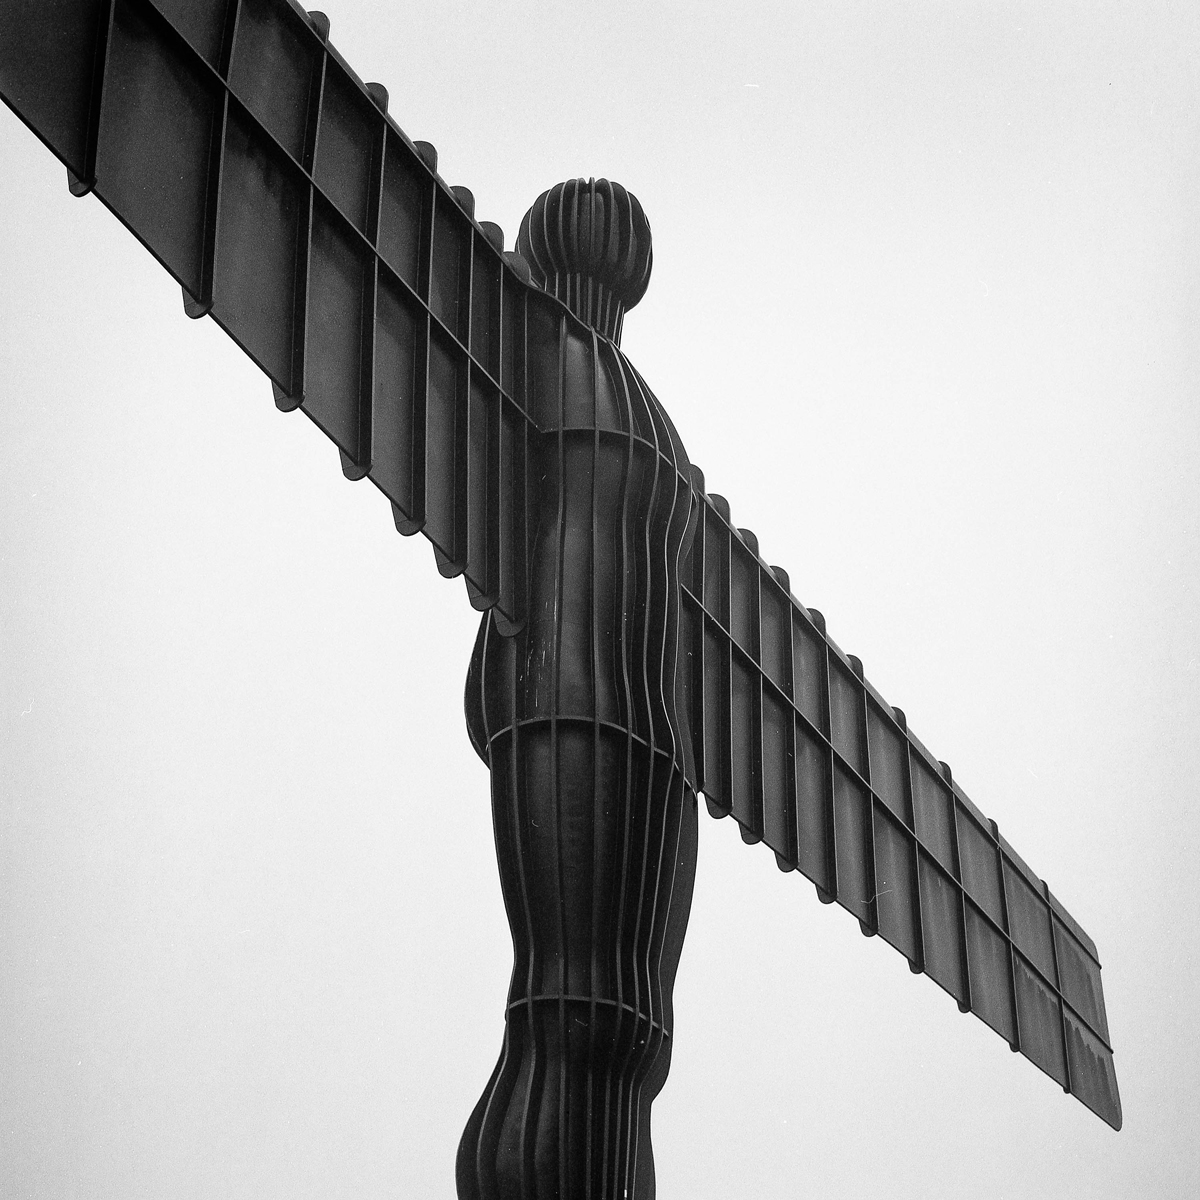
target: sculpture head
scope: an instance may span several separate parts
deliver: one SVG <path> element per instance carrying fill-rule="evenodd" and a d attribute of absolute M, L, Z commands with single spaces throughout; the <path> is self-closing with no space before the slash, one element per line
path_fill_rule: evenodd
<path fill-rule="evenodd" d="M 575 315 L 604 336 L 619 344 L 624 312 L 638 303 L 645 293 L 652 268 L 651 230 L 639 201 L 621 185 L 602 179 L 575 179 L 558 184 L 540 195 L 521 222 L 516 249 L 529 264 L 534 281 L 568 306 Z"/>

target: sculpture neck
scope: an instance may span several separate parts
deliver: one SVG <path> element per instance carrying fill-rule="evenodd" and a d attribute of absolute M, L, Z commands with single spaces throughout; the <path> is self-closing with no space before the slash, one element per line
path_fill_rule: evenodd
<path fill-rule="evenodd" d="M 543 289 L 566 305 L 575 316 L 619 347 L 620 343 L 625 307 L 610 288 L 582 273 L 546 275 L 542 282 Z"/>

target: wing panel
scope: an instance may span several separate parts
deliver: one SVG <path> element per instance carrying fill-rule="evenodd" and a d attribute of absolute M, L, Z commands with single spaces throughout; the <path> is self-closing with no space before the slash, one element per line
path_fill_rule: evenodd
<path fill-rule="evenodd" d="M 876 909 L 879 934 L 913 963 L 921 963 L 920 933 L 915 839 L 891 813 L 875 801 L 873 829 L 875 854 Z"/>
<path fill-rule="evenodd" d="M 94 117 L 98 117 L 95 77 L 102 68 L 109 21 L 109 4 L 101 0 L 13 0 L 4 7 L 4 35 L 0 40 L 0 95 L 79 179 L 90 176 Z"/>
<path fill-rule="evenodd" d="M 201 290 L 205 222 L 214 124 L 220 120 L 222 99 L 206 68 L 164 22 L 149 20 L 130 0 L 117 0 L 114 9 L 98 135 L 96 171 L 96 189 L 172 274 L 194 295 Z M 156 145 L 157 153 L 145 154 L 146 145 Z"/>
<path fill-rule="evenodd" d="M 415 292 L 422 286 L 423 264 L 427 262 L 432 237 L 431 230 L 433 200 L 436 189 L 427 169 L 413 150 L 393 131 L 389 130 L 386 137 L 377 247 L 381 259 Z"/>
<path fill-rule="evenodd" d="M 378 207 L 379 171 L 382 156 L 385 124 L 376 107 L 366 98 L 348 73 L 335 59 L 327 58 L 317 134 L 313 176 L 315 184 L 360 234 L 370 238 Z"/>
<path fill-rule="evenodd" d="M 153 0 L 153 6 L 166 17 L 169 22 L 209 66 L 219 71 L 227 36 L 227 24 L 236 9 L 236 0 Z"/>
<path fill-rule="evenodd" d="M 470 375 L 470 387 L 468 399 L 466 537 L 464 572 L 475 584 L 478 596 L 495 596 L 498 581 L 494 567 L 494 549 L 489 540 L 488 496 L 499 502 L 499 495 L 489 487 L 497 474 L 492 468 L 492 458 L 498 446 L 499 397 L 482 371 L 473 370 Z"/>
<path fill-rule="evenodd" d="M 709 494 L 684 573 L 684 600 L 692 630 L 692 726 L 699 782 L 713 816 L 734 815 L 746 841 L 766 840 L 784 870 L 796 868 L 816 884 L 821 900 L 836 901 L 858 918 L 866 934 L 878 933 L 997 1033 L 1104 1119 L 1119 1128 L 1120 1112 L 1095 946 L 1064 909 L 906 725 L 906 719 L 864 680 L 861 664 L 829 639 L 822 616 L 791 598 L 785 571 L 765 565 L 752 532 L 734 529 L 725 500 Z"/>
<path fill-rule="evenodd" d="M 825 739 L 815 732 L 804 718 L 797 717 L 794 723 L 795 753 L 796 865 L 816 886 L 822 899 L 831 901 L 836 886 L 832 870 L 833 857 L 830 851 L 833 836 L 831 770 L 831 752 Z"/>
<path fill-rule="evenodd" d="M 295 162 L 307 167 L 312 147 L 309 135 L 317 105 L 312 102 L 320 88 L 324 56 L 317 38 L 303 16 L 279 0 L 239 0 L 236 31 L 228 82 L 233 94 Z"/>
<path fill-rule="evenodd" d="M 1045 978 L 1054 978 L 1056 970 L 1049 906 L 1005 856 L 1003 865 L 1006 902 L 1010 929 L 1014 943 L 1033 963 Z"/>
<path fill-rule="evenodd" d="M 869 928 L 871 923 L 874 893 L 870 872 L 873 866 L 871 848 L 871 817 L 869 796 L 854 775 L 839 764 L 834 770 L 834 893 L 836 900 L 854 914 Z"/>
<path fill-rule="evenodd" d="M 392 502 L 401 532 L 414 533 L 423 523 L 423 456 L 426 371 L 424 363 L 428 317 L 422 306 L 407 288 L 380 271 L 374 343 L 374 384 L 376 401 L 373 414 L 371 479 Z"/>
<path fill-rule="evenodd" d="M 499 260 L 489 253 L 484 239 L 475 235 L 471 269 L 471 313 L 470 346 L 472 356 L 494 380 L 500 380 L 501 309 L 502 273 Z"/>
<path fill-rule="evenodd" d="M 990 831 L 984 828 L 961 803 L 955 806 L 959 854 L 963 882 L 970 895 L 977 901 L 997 926 L 1003 924 L 1003 909 L 999 851 Z"/>
<path fill-rule="evenodd" d="M 449 193 L 438 191 L 435 198 L 435 205 L 429 299 L 430 309 L 451 334 L 465 342 L 467 338 L 464 326 L 468 308 L 470 273 L 471 228 L 469 222 L 456 201 Z"/>
<path fill-rule="evenodd" d="M 1057 961 L 1063 993 L 1068 1003 L 1106 1042 L 1109 1036 L 1100 975 L 1100 966 L 1093 956 L 1056 916 L 1054 920 L 1054 936 Z"/>
<path fill-rule="evenodd" d="M 826 650 L 822 630 L 815 625 L 808 613 L 802 613 L 797 607 L 792 614 L 793 683 L 793 699 L 796 706 L 812 726 L 823 734 L 828 734 L 828 692 Z"/>
<path fill-rule="evenodd" d="M 449 339 L 435 335 L 430 338 L 428 366 L 428 390 L 426 420 L 425 501 L 425 532 L 446 561 L 456 561 L 459 553 L 457 515 L 466 432 L 465 415 L 467 364 Z"/>
<path fill-rule="evenodd" d="M 731 798 L 732 812 L 741 827 L 744 837 L 751 841 L 761 840 L 762 834 L 760 676 L 736 649 L 731 656 L 730 692 L 731 720 Z"/>
<path fill-rule="evenodd" d="M 371 365 L 370 340 L 374 325 L 374 261 L 360 239 L 352 237 L 344 218 L 321 199 L 313 207 L 307 276 L 306 335 L 304 347 L 304 410 L 354 463 L 370 464 Z"/>
<path fill-rule="evenodd" d="M 923 849 L 919 854 L 921 924 L 924 970 L 959 1002 L 960 1006 L 967 1006 L 964 964 L 965 939 L 962 895 L 955 880 Z"/>
<path fill-rule="evenodd" d="M 738 538 L 732 538 L 730 549 L 731 556 L 729 590 L 730 614 L 729 629 L 735 642 L 749 655 L 757 657 L 759 640 L 759 603 L 757 566 L 748 548 Z"/>
<path fill-rule="evenodd" d="M 785 696 L 793 677 L 791 661 L 790 614 L 785 598 L 776 587 L 765 584 L 760 589 L 759 599 L 760 627 L 759 661 L 766 676 Z"/>
<path fill-rule="evenodd" d="M 911 782 L 915 829 L 919 838 L 946 871 L 953 875 L 957 860 L 952 795 L 938 770 L 913 748 L 911 752 Z"/>
<path fill-rule="evenodd" d="M 214 272 L 212 315 L 288 396 L 300 389 L 302 375 L 296 364 L 298 341 L 295 330 L 297 301 L 303 294 L 301 235 L 307 240 L 309 192 L 301 172 L 239 109 L 231 108 L 222 158 L 220 206 Z"/>
<path fill-rule="evenodd" d="M 864 720 L 864 692 L 860 682 L 849 668 L 835 656 L 830 660 L 828 674 L 831 735 L 834 747 L 846 762 L 858 773 L 865 774 L 865 737 L 862 727 Z"/>
<path fill-rule="evenodd" d="M 897 731 L 894 718 L 871 699 L 867 705 L 867 738 L 873 788 L 894 815 L 901 821 L 912 826 L 912 811 L 908 791 L 907 746 Z"/>
<path fill-rule="evenodd" d="M 793 747 L 794 725 L 792 708 L 766 682 L 762 686 L 761 794 L 763 827 L 761 836 L 785 866 L 796 862 L 796 819 L 794 811 L 795 788 L 792 782 L 795 766 Z"/>
<path fill-rule="evenodd" d="M 704 621 L 702 629 L 702 716 L 703 722 L 702 733 L 703 763 L 697 765 L 698 774 L 702 771 L 705 793 L 712 804 L 720 805 L 721 816 L 729 812 L 731 719 L 729 709 L 729 664 L 730 644 L 710 622 Z"/>
<path fill-rule="evenodd" d="M 1112 1052 L 1068 1009 L 1066 1017 L 1068 1056 L 1072 1091 L 1093 1111 L 1118 1130 L 1123 1122 Z"/>
<path fill-rule="evenodd" d="M 1018 954 L 1015 958 L 1015 988 L 1020 1049 L 1023 1054 L 1063 1086 L 1067 1087 L 1066 1065 L 1061 1013 L 1057 996 L 1054 991 L 1024 957 Z"/>
<path fill-rule="evenodd" d="M 1003 935 L 974 904 L 968 901 L 966 905 L 966 940 L 970 1004 L 973 1011 L 1012 1045 L 1016 1045 L 1015 1008 L 1011 950 Z"/>

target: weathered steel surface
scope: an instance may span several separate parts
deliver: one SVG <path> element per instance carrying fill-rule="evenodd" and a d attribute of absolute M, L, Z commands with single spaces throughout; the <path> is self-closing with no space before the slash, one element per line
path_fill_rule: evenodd
<path fill-rule="evenodd" d="M 500 874 L 515 951 L 502 1055 L 462 1139 L 458 1160 L 459 1195 L 465 1200 L 497 1196 L 653 1196 L 650 1108 L 667 1075 L 672 1042 L 672 990 L 690 905 L 696 861 L 697 807 L 680 654 L 680 566 L 700 507 L 689 464 L 672 422 L 601 326 L 611 327 L 649 266 L 648 228 L 632 247 L 619 236 L 637 202 L 623 192 L 616 202 L 606 181 L 573 181 L 569 194 L 554 188 L 548 222 L 560 231 L 559 276 L 573 280 L 571 306 L 592 319 L 593 327 L 576 320 L 554 300 L 530 301 L 526 344 L 526 404 L 540 432 L 529 443 L 538 514 L 529 552 L 529 607 L 524 629 L 506 639 L 485 616 L 468 680 L 467 709 L 472 741 L 491 770 L 494 825 Z M 588 276 L 587 237 L 614 249 L 602 292 Z"/>
<path fill-rule="evenodd" d="M 626 192 L 602 181 L 570 181 L 537 202 L 521 233 L 522 254 L 505 254 L 500 229 L 474 219 L 472 194 L 439 178 L 433 147 L 410 141 L 388 115 L 386 90 L 360 81 L 328 43 L 328 21 L 281 0 L 15 0 L 0 31 L 0 95 L 67 166 L 72 192 L 97 195 L 180 283 L 189 316 L 211 315 L 269 376 L 281 409 L 301 408 L 336 444 L 348 478 L 369 478 L 390 500 L 400 532 L 426 534 L 443 575 L 464 575 L 471 603 L 486 614 L 467 696 L 473 742 L 492 767 L 499 856 L 517 951 L 505 1052 L 464 1142 L 477 1164 L 463 1195 L 488 1194 L 497 1172 L 568 1183 L 577 1169 L 644 1198 L 652 1188 L 645 1120 L 668 1063 L 670 987 L 689 895 L 695 794 L 815 884 L 822 900 L 838 902 L 1078 1098 L 1117 1129 L 1121 1115 L 1095 945 L 1034 874 L 825 631 L 824 619 L 791 597 L 786 573 L 761 559 L 754 534 L 734 527 L 725 500 L 707 494 L 660 405 L 617 347 L 624 313 L 643 293 L 650 269 L 649 227 Z M 566 1130 L 579 1110 L 605 1150 L 594 1154 Z M 542 1097 L 512 1125 L 517 1087 Z M 558 1082 L 544 1069 L 552 1042 Z M 609 965 L 581 967 L 593 951 Z"/>

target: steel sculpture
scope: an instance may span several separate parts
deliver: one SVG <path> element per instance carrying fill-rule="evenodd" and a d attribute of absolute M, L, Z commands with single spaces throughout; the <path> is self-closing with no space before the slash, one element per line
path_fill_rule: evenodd
<path fill-rule="evenodd" d="M 823 617 L 791 596 L 786 572 L 763 561 L 753 533 L 733 527 L 727 502 L 707 492 L 660 403 L 618 348 L 624 315 L 644 294 L 652 266 L 649 226 L 635 198 L 607 180 L 568 181 L 543 194 L 524 219 L 514 254 L 495 225 L 474 220 L 472 193 L 443 183 L 431 145 L 410 141 L 388 115 L 386 89 L 361 82 L 328 42 L 328 20 L 281 0 L 16 0 L 0 33 L 0 95 L 66 165 L 74 194 L 96 194 L 181 284 L 187 315 L 213 317 L 269 376 L 280 409 L 302 408 L 338 446 L 345 475 L 370 479 L 389 498 L 399 532 L 426 534 L 443 576 L 464 576 L 470 603 L 484 614 L 467 681 L 468 734 L 490 770 L 497 853 L 515 955 L 501 1058 L 466 1127 L 456 1165 L 460 1198 L 654 1195 L 649 1110 L 670 1066 L 672 987 L 687 919 L 695 861 L 697 796 L 814 883 L 820 900 L 848 908 L 868 935 L 878 934 L 1115 1129 L 1122 1118 L 1095 945 L 932 755 L 827 634 Z"/>
<path fill-rule="evenodd" d="M 649 228 L 638 202 L 617 184 L 578 179 L 540 196 L 522 224 L 517 247 L 540 281 L 578 320 L 570 320 L 559 304 L 530 304 L 526 318 L 526 402 L 540 435 L 530 445 L 537 517 L 529 544 L 526 619 L 521 630 L 506 639 L 485 616 L 468 678 L 467 709 L 472 742 L 490 768 L 498 862 L 515 952 L 502 1056 L 464 1134 L 457 1159 L 460 1197 L 582 1195 L 654 1195 L 649 1119 L 651 1101 L 665 1080 L 670 1056 L 671 992 L 689 910 L 696 859 L 696 802 L 680 662 L 680 568 L 695 522 L 699 493 L 678 435 L 661 407 L 616 346 L 624 311 L 644 293 L 651 266 Z"/>

